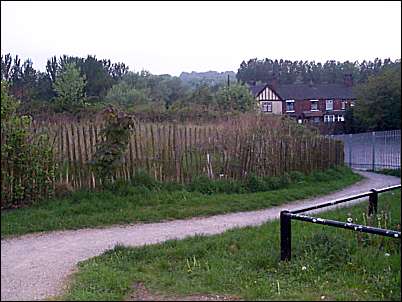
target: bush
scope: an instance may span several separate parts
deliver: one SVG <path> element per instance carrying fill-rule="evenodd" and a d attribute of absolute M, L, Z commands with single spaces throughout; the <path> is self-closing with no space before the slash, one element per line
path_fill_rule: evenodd
<path fill-rule="evenodd" d="M 266 186 L 264 182 L 261 178 L 259 178 L 254 174 L 250 174 L 247 179 L 246 182 L 246 187 L 249 192 L 255 192 L 264 191 L 266 188 Z"/>
<path fill-rule="evenodd" d="M 161 190 L 164 190 L 169 192 L 180 191 L 184 190 L 185 188 L 185 186 L 179 183 L 175 182 L 164 182 L 166 183 L 161 183 L 160 185 Z"/>
<path fill-rule="evenodd" d="M 1 80 L 1 190 L 1 208 L 14 208 L 35 202 L 40 199 L 50 197 L 53 193 L 52 189 L 57 166 L 54 162 L 53 146 L 48 136 L 42 133 L 33 134 L 30 130 L 31 119 L 27 116 L 20 116 L 16 113 L 19 106 L 19 101 L 9 96 L 7 84 Z"/>
<path fill-rule="evenodd" d="M 211 194 L 215 193 L 216 189 L 215 188 L 215 183 L 206 176 L 202 175 L 195 178 L 186 188 L 190 191 L 197 191 L 204 194 Z"/>
<path fill-rule="evenodd" d="M 292 182 L 296 182 L 297 183 L 301 182 L 305 180 L 305 175 L 302 173 L 298 171 L 293 171 L 289 173 L 290 179 L 291 177 Z"/>
<path fill-rule="evenodd" d="M 131 184 L 135 186 L 143 186 L 149 189 L 156 189 L 161 187 L 161 184 L 157 181 L 145 171 L 143 170 L 138 170 L 136 172 L 131 180 Z"/>
<path fill-rule="evenodd" d="M 235 180 L 216 180 L 215 183 L 215 187 L 216 193 L 229 193 L 227 194 L 234 193 L 244 193 L 248 192 L 244 185 L 240 182 Z"/>
<path fill-rule="evenodd" d="M 265 186 L 266 190 L 276 190 L 280 188 L 281 188 L 281 179 L 278 177 L 273 176 L 271 177 L 264 177 L 263 180 L 265 182 Z"/>
<path fill-rule="evenodd" d="M 287 173 L 286 173 L 280 177 L 280 186 L 281 188 L 285 188 L 286 187 L 292 183 L 292 180 L 289 174 Z"/>

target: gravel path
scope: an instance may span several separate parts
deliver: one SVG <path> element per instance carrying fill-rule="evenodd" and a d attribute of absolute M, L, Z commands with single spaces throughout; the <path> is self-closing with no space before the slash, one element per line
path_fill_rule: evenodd
<path fill-rule="evenodd" d="M 237 213 L 159 223 L 140 224 L 110 227 L 105 229 L 84 229 L 72 231 L 60 231 L 25 235 L 12 239 L 1 240 L 1 300 L 37 300 L 60 294 L 68 277 L 75 268 L 78 262 L 95 256 L 113 247 L 118 243 L 133 246 L 158 243 L 170 239 L 180 239 L 197 234 L 216 234 L 232 228 L 254 225 L 259 225 L 265 222 L 279 217 L 279 212 L 284 209 L 294 209 L 327 201 L 358 193 L 365 192 L 373 188 L 381 188 L 393 185 L 400 184 L 400 178 L 366 172 L 358 172 L 367 178 L 360 182 L 337 192 L 321 197 L 308 200 L 301 200 L 288 204 L 264 210 Z"/>

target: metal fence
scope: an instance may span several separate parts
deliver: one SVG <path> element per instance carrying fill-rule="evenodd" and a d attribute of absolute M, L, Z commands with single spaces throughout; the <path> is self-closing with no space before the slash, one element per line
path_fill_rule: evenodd
<path fill-rule="evenodd" d="M 345 163 L 352 168 L 366 170 L 393 169 L 400 169 L 401 153 L 401 130 L 393 130 L 389 131 L 371 132 L 353 134 L 331 135 L 330 137 L 336 140 L 340 140 L 344 142 L 344 157 Z"/>
<path fill-rule="evenodd" d="M 292 236 L 291 219 L 296 220 L 340 228 L 346 229 L 354 231 L 379 235 L 394 238 L 401 240 L 401 233 L 400 231 L 385 229 L 369 226 L 356 224 L 348 222 L 344 222 L 305 215 L 299 213 L 305 213 L 317 209 L 327 207 L 357 199 L 367 197 L 369 197 L 368 210 L 368 216 L 370 216 L 377 213 L 378 198 L 378 194 L 397 189 L 401 189 L 401 184 L 380 189 L 373 189 L 370 191 L 340 199 L 331 201 L 313 206 L 292 211 L 281 211 L 280 216 L 280 235 L 281 261 L 291 261 L 291 248 Z"/>

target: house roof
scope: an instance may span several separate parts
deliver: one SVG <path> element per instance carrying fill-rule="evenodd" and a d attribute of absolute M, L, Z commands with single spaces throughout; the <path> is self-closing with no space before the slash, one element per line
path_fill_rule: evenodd
<path fill-rule="evenodd" d="M 267 85 L 268 84 L 257 84 L 259 85 L 249 86 L 249 88 L 254 97 L 257 97 L 262 90 L 264 90 Z"/>
<path fill-rule="evenodd" d="M 286 85 L 278 85 L 274 91 L 278 96 L 284 100 L 289 99 L 301 100 L 304 99 L 355 99 L 353 92 L 352 87 L 349 87 L 342 84 L 321 84 L 317 85 L 301 84 L 288 84 Z M 249 86 L 249 88 L 254 97 L 258 96 L 264 88 L 268 86 L 272 89 L 271 85 L 265 84 L 258 84 L 260 85 Z"/>
<path fill-rule="evenodd" d="M 342 84 L 321 84 L 312 86 L 307 84 L 293 84 L 291 85 L 279 85 L 276 90 L 276 91 L 282 99 L 294 99 L 298 100 L 305 99 L 330 99 L 334 98 L 341 99 L 353 99 L 354 97 L 352 87 L 349 87 Z"/>

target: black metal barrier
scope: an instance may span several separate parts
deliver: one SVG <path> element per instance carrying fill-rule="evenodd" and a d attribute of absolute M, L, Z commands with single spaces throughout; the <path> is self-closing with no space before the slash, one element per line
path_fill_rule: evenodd
<path fill-rule="evenodd" d="M 291 220 L 293 219 L 308 222 L 325 225 L 357 231 L 395 238 L 401 238 L 401 232 L 373 227 L 350 223 L 314 217 L 300 214 L 300 213 L 325 207 L 365 197 L 369 197 L 368 214 L 370 216 L 377 212 L 378 194 L 381 193 L 401 188 L 401 184 L 380 189 L 373 189 L 368 192 L 363 193 L 332 201 L 301 209 L 293 211 L 281 211 L 280 215 L 281 245 L 281 260 L 283 261 L 291 259 Z"/>

